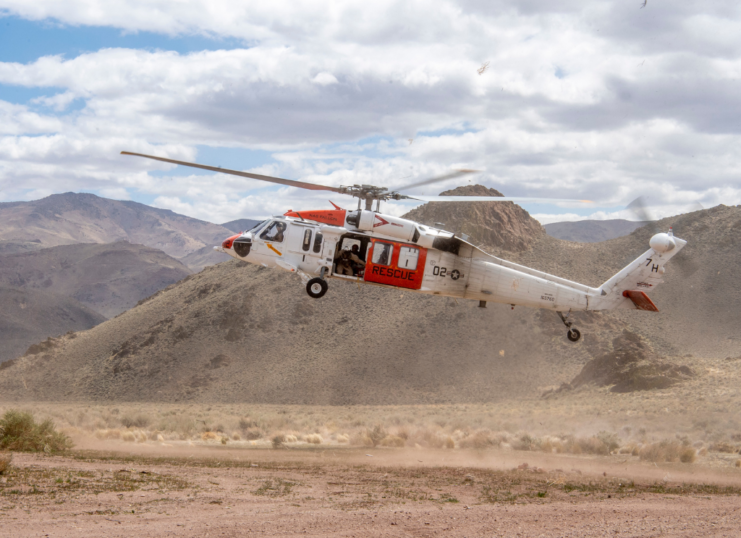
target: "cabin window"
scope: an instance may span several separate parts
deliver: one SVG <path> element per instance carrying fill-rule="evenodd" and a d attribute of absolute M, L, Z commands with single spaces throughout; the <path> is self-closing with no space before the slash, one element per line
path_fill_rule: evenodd
<path fill-rule="evenodd" d="M 317 232 L 315 235 L 314 241 L 313 252 L 316 253 L 320 253 L 322 244 L 323 236 L 321 232 Z"/>
<path fill-rule="evenodd" d="M 276 242 L 282 242 L 284 239 L 284 233 L 287 225 L 283 222 L 278 221 L 274 221 L 264 230 L 260 236 L 260 238 L 267 241 Z"/>
<path fill-rule="evenodd" d="M 403 269 L 407 269 L 411 271 L 415 271 L 417 267 L 419 255 L 419 249 L 415 248 L 407 247 L 400 247 L 399 259 L 397 264 L 398 268 Z"/>
<path fill-rule="evenodd" d="M 393 247 L 391 244 L 376 242 L 374 245 L 372 255 L 372 263 L 376 265 L 390 265 L 393 253 Z"/>
<path fill-rule="evenodd" d="M 309 250 L 311 246 L 311 242 L 312 230 L 310 229 L 306 229 L 304 233 L 302 246 L 302 250 L 305 251 L 309 251 Z"/>

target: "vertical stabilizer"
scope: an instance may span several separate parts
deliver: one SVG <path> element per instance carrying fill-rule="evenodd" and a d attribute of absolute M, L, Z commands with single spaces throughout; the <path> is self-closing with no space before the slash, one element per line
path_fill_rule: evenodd
<path fill-rule="evenodd" d="M 674 237 L 670 229 L 670 233 L 660 233 L 653 236 L 650 241 L 651 248 L 611 278 L 600 287 L 601 296 L 593 299 L 589 309 L 600 310 L 619 308 L 634 308 L 650 311 L 659 311 L 646 294 L 651 292 L 655 287 L 663 282 L 662 276 L 666 272 L 666 263 L 686 245 L 687 241 Z"/>

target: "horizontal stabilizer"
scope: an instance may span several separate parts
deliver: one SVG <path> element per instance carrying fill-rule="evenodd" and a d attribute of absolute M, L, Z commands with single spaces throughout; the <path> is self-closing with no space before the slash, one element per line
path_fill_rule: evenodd
<path fill-rule="evenodd" d="M 650 311 L 655 312 L 659 312 L 659 310 L 656 306 L 647 295 L 644 291 L 630 290 L 623 291 L 623 296 L 630 299 L 635 305 L 638 310 Z"/>

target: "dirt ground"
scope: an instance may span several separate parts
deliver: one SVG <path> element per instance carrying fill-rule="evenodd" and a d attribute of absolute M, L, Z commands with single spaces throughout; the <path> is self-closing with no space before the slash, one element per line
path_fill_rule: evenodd
<path fill-rule="evenodd" d="M 674 464 L 651 464 L 617 456 L 591 457 L 502 451 L 324 448 L 294 450 L 240 449 L 221 447 L 94 444 L 93 440 L 64 456 L 15 454 L 11 470 L 0 477 L 0 537 L 134 536 L 462 536 L 741 536 L 741 471 Z"/>

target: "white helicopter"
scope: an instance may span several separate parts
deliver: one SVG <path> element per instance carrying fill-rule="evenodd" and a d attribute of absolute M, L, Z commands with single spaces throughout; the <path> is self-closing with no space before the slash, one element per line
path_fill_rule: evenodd
<path fill-rule="evenodd" d="M 192 167 L 312 190 L 323 190 L 357 197 L 359 201 L 357 210 L 345 210 L 335 205 L 333 210 L 289 211 L 261 222 L 249 230 L 228 238 L 216 249 L 246 262 L 281 269 L 298 274 L 305 284 L 307 293 L 314 298 L 321 298 L 327 291 L 329 278 L 408 290 L 420 293 L 475 300 L 483 309 L 488 301 L 554 310 L 568 329 L 567 336 L 571 342 L 579 341 L 581 334 L 568 319 L 571 312 L 625 308 L 659 312 L 646 293 L 662 282 L 666 263 L 686 245 L 686 241 L 673 236 L 672 230 L 651 236 L 648 250 L 597 289 L 492 256 L 453 233 L 380 213 L 380 201 L 408 199 L 435 202 L 521 201 L 534 202 L 587 202 L 583 200 L 547 200 L 536 198 L 462 196 L 417 196 L 368 185 L 333 187 L 214 167 L 136 153 L 120 152 L 173 164 Z M 459 170 L 446 175 L 408 185 L 403 190 L 463 175 L 474 171 Z"/>

